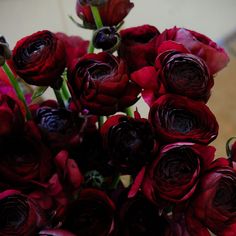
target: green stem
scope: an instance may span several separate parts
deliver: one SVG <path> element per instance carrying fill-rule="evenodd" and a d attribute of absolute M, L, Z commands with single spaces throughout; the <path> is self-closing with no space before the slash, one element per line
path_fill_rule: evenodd
<path fill-rule="evenodd" d="M 32 118 L 30 111 L 28 107 L 23 93 L 14 75 L 11 70 L 7 64 L 6 62 L 2 67 L 4 71 L 7 75 L 11 83 L 14 88 L 17 95 L 19 99 L 20 100 L 21 100 L 24 105 L 26 112 L 26 116 L 27 120 L 33 119 Z"/>
<path fill-rule="evenodd" d="M 60 90 L 53 89 L 55 95 L 59 105 L 61 106 L 59 107 L 65 108 L 65 106 L 62 96 L 60 92 Z"/>
<path fill-rule="evenodd" d="M 67 74 L 63 75 L 63 81 L 61 89 L 62 94 L 66 102 L 68 102 L 68 100 L 69 100 L 71 96 L 69 90 L 67 86 L 67 75 L 65 75 Z"/>
<path fill-rule="evenodd" d="M 91 9 L 93 16 L 97 29 L 101 28 L 102 27 L 103 27 L 102 19 L 101 19 L 99 11 L 97 7 L 95 6 L 91 6 Z"/>
<path fill-rule="evenodd" d="M 92 38 L 89 43 L 88 52 L 89 53 L 93 53 L 94 51 L 94 46 L 92 40 Z"/>
<path fill-rule="evenodd" d="M 127 116 L 133 117 L 133 112 L 131 108 L 132 107 L 129 107 L 125 109 L 125 114 L 126 112 Z"/>
<path fill-rule="evenodd" d="M 98 123 L 99 131 L 104 123 L 104 116 L 98 116 Z"/>

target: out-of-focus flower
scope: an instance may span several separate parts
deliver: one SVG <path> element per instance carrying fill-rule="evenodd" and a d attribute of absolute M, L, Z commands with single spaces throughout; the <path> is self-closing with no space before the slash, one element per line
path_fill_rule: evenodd
<path fill-rule="evenodd" d="M 82 107 L 89 110 L 90 113 L 100 115 L 110 115 L 118 111 L 120 111 L 136 102 L 138 100 L 138 96 L 140 89 L 137 85 L 130 81 L 129 78 L 124 61 L 120 61 L 115 57 L 105 52 L 97 54 L 88 54 L 81 58 L 76 65 L 72 71 L 69 71 L 68 76 L 69 82 L 74 93 Z"/>
<path fill-rule="evenodd" d="M 105 1 L 101 1 L 105 4 L 95 4 L 97 5 L 101 18 L 102 22 L 104 26 L 115 26 L 122 22 L 123 20 L 134 6 L 134 4 L 128 0 L 109 0 Z M 76 7 L 76 12 L 78 16 L 82 19 L 85 26 L 85 27 L 92 28 L 96 28 L 93 16 L 91 10 L 90 6 L 90 1 L 85 3 L 85 1 L 77 0 Z M 91 4 L 96 5 L 92 3 L 91 3 Z"/>
<path fill-rule="evenodd" d="M 0 66 L 4 65 L 6 60 L 10 59 L 11 55 L 11 51 L 9 47 L 9 45 L 3 35 L 2 37 L 0 34 Z"/>
<path fill-rule="evenodd" d="M 210 110 L 204 103 L 192 100 L 182 96 L 176 95 L 167 94 L 160 97 L 152 106 L 149 113 L 149 119 L 154 128 L 156 135 L 159 139 L 159 140 L 167 143 L 184 141 L 197 142 L 195 143 L 207 144 L 214 140 L 217 136 L 218 132 L 218 124 L 214 115 Z"/>
<path fill-rule="evenodd" d="M 85 189 L 80 192 L 77 200 L 70 205 L 66 214 L 66 218 L 64 223 L 62 226 L 63 229 L 67 229 L 77 235 L 84 236 L 95 236 L 93 235 L 102 236 L 108 236 L 113 235 L 115 228 L 115 221 L 114 212 L 115 208 L 113 203 L 104 192 L 99 190 L 93 189 Z"/>
<path fill-rule="evenodd" d="M 134 118 L 128 117 L 124 115 L 114 115 L 116 116 L 109 117 L 102 127 L 101 131 L 103 142 L 104 147 L 111 159 L 111 164 L 115 166 L 119 171 L 126 173 L 133 174 L 140 170 L 143 166 L 151 161 L 151 154 L 154 149 L 155 145 L 154 136 L 151 126 L 147 120 L 143 118 Z"/>
<path fill-rule="evenodd" d="M 41 86 L 45 86 L 58 87 L 62 80 L 60 76 L 64 70 L 66 65 L 66 54 L 65 47 L 63 41 L 56 37 L 56 35 L 49 31 L 45 30 L 43 31 L 39 31 L 31 35 L 25 37 L 18 41 L 13 51 L 13 65 L 16 73 L 29 84 Z"/>
<path fill-rule="evenodd" d="M 168 29 L 161 33 L 157 40 L 156 44 L 157 50 L 163 41 L 170 40 L 175 41 L 184 45 L 190 52 L 199 57 L 203 59 L 206 63 L 209 69 L 211 75 L 215 74 L 225 67 L 229 61 L 229 58 L 227 54 L 224 49 L 217 45 L 216 43 L 206 36 L 197 32 L 182 28 L 173 27 L 173 28 Z"/>
<path fill-rule="evenodd" d="M 46 216 L 43 210 L 30 198 L 24 195 L 17 191 L 13 190 L 8 190 L 0 193 L 0 236 L 10 236 L 14 235 L 21 236 L 35 236 L 39 230 L 46 226 L 47 222 Z"/>

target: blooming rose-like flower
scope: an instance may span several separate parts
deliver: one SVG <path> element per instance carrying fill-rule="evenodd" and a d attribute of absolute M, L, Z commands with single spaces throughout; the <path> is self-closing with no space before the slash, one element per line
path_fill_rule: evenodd
<path fill-rule="evenodd" d="M 135 84 L 129 80 L 129 79 L 124 61 L 120 60 L 120 61 L 115 57 L 107 53 L 103 52 L 98 54 L 88 54 L 81 58 L 76 65 L 72 71 L 69 71 L 68 76 L 69 82 L 74 93 L 82 107 L 89 110 L 91 113 L 99 115 L 110 115 L 127 107 L 131 105 L 137 101 L 137 97 L 140 91 L 139 87 Z"/>
<path fill-rule="evenodd" d="M 156 43 L 156 39 L 160 33 L 154 26 L 148 25 L 143 25 L 136 27 L 128 28 L 120 31 L 121 39 L 121 44 L 118 52 L 120 57 L 125 60 L 128 65 L 129 72 L 132 72 L 142 68 L 142 67 L 147 66 L 154 65 L 155 60 L 157 53 L 155 49 Z"/>
<path fill-rule="evenodd" d="M 29 189 L 35 185 L 40 185 L 48 180 L 51 174 L 51 154 L 47 147 L 42 143 L 41 136 L 39 131 L 33 122 L 27 123 L 24 133 L 4 138 L 0 140 L 0 186 L 4 189 L 11 187 L 11 188 L 24 189 Z"/>
<path fill-rule="evenodd" d="M 31 199 L 17 191 L 13 190 L 8 190 L 0 193 L 0 236 L 11 236 L 15 235 L 20 236 L 35 236 L 37 232 L 45 226 L 47 222 L 46 217 L 42 209 Z"/>
<path fill-rule="evenodd" d="M 121 227 L 123 232 L 122 233 L 123 236 L 154 236 L 158 235 L 163 236 L 167 236 L 169 231 L 169 224 L 165 217 L 159 215 L 159 210 L 156 206 L 151 203 L 143 196 L 140 194 L 124 202 L 122 206 L 120 211 Z"/>
<path fill-rule="evenodd" d="M 7 95 L 9 94 L 4 94 L 0 93 L 0 137 L 5 136 L 11 135 L 15 133 L 17 133 L 22 130 L 24 123 L 24 117 L 21 110 L 20 103 L 20 102 L 10 96 Z"/>
<path fill-rule="evenodd" d="M 217 159 L 212 165 L 211 170 L 202 177 L 200 184 L 194 198 L 191 202 L 190 206 L 187 212 L 186 220 L 189 231 L 193 236 L 198 235 L 201 231 L 205 232 L 207 227 L 213 234 L 224 236 L 235 235 L 236 225 L 236 202 L 235 198 L 236 186 L 236 172 L 231 168 L 226 165 L 226 160 L 222 158 L 223 159 Z M 197 226 L 200 232 L 196 232 L 196 228 Z"/>
<path fill-rule="evenodd" d="M 57 38 L 56 35 L 49 31 L 43 30 L 44 31 L 39 31 L 29 36 L 27 36 L 18 41 L 13 51 L 13 65 L 16 72 L 20 77 L 30 84 L 41 86 L 48 86 L 57 87 L 61 79 L 60 77 L 65 68 L 66 64 L 66 54 L 65 47 L 63 41 Z"/>
<path fill-rule="evenodd" d="M 209 69 L 210 73 L 212 75 L 218 72 L 226 66 L 229 61 L 229 58 L 227 54 L 224 49 L 217 45 L 216 43 L 206 36 L 197 32 L 182 28 L 173 27 L 173 28 L 165 30 L 165 31 L 161 33 L 157 40 L 156 44 L 157 50 L 163 41 L 170 40 L 175 41 L 178 43 L 180 43 L 186 47 L 190 52 L 199 57 L 203 59 L 206 63 Z"/>
<path fill-rule="evenodd" d="M 113 235 L 114 230 L 115 226 L 114 217 L 114 212 L 115 208 L 113 203 L 108 197 L 105 193 L 100 190 L 92 189 L 85 189 L 80 192 L 77 200 L 73 203 L 72 203 L 67 212 L 65 221 L 61 228 L 67 229 L 77 235 L 82 236 L 95 236 L 93 235 L 102 236 L 108 236 Z"/>
<path fill-rule="evenodd" d="M 48 102 L 44 102 L 37 108 L 39 109 L 34 108 L 35 112 L 34 111 L 35 115 L 34 119 L 36 123 L 40 129 L 50 147 L 54 149 L 59 149 L 75 147 L 82 141 L 82 133 L 85 122 L 85 120 L 69 110 L 64 108 L 58 108 L 58 105 Z"/>
<path fill-rule="evenodd" d="M 133 8 L 134 4 L 128 0 L 108 0 L 103 4 L 99 6 L 97 6 L 101 17 L 102 22 L 104 26 L 114 26 L 118 24 L 123 21 L 124 18 L 128 15 L 129 11 Z M 76 7 L 76 12 L 79 18 L 80 17 L 83 21 L 85 26 L 91 28 L 96 28 L 95 24 L 91 9 L 89 4 L 82 4 L 84 3 L 80 1 L 82 0 L 77 0 Z"/>
<path fill-rule="evenodd" d="M 128 117 L 124 115 L 114 115 L 116 116 L 109 117 L 102 127 L 101 132 L 103 140 L 103 145 L 111 159 L 112 164 L 121 172 L 134 173 L 140 170 L 142 166 L 146 164 L 151 161 L 151 154 L 153 150 L 155 145 L 154 136 L 151 126 L 147 120 L 143 118 L 134 118 Z"/>
<path fill-rule="evenodd" d="M 167 94 L 160 97 L 152 106 L 149 113 L 149 119 L 154 128 L 155 132 L 157 136 L 161 141 L 170 143 L 171 142 L 189 141 L 203 144 L 207 144 L 214 140 L 217 136 L 218 132 L 218 124 L 214 115 L 204 103 L 192 100 L 182 96 L 176 95 Z"/>
<path fill-rule="evenodd" d="M 193 194 L 196 188 L 199 181 L 200 176 L 209 166 L 213 160 L 214 156 L 215 148 L 208 146 L 202 146 L 197 144 L 191 143 L 174 143 L 163 147 L 159 153 L 157 157 L 149 168 L 145 177 L 142 190 L 146 197 L 152 202 L 158 205 L 161 201 L 163 199 L 169 202 L 175 203 L 179 203 L 188 200 Z"/>

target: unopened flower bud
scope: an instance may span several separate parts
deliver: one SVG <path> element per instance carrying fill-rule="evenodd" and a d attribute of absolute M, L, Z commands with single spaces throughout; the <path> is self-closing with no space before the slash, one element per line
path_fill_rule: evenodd
<path fill-rule="evenodd" d="M 117 33 L 116 28 L 117 27 L 104 27 L 95 31 L 93 38 L 93 43 L 95 48 L 100 49 L 101 49 L 104 51 L 111 52 L 111 53 L 117 50 L 120 44 L 120 35 Z"/>
<path fill-rule="evenodd" d="M 78 0 L 81 5 L 89 5 L 96 6 L 100 6 L 106 3 L 108 1 L 106 0 Z"/>
<path fill-rule="evenodd" d="M 3 35 L 2 37 L 0 34 L 0 66 L 4 65 L 5 61 L 5 60 L 10 59 L 11 55 L 11 51 L 9 47 L 9 45 L 6 41 Z"/>

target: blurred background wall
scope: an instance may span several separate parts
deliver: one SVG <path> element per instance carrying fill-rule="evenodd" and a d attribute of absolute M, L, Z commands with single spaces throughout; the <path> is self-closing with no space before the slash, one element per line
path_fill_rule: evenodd
<path fill-rule="evenodd" d="M 217 156 L 221 156 L 225 155 L 225 143 L 229 137 L 236 136 L 236 0 L 160 0 L 131 0 L 136 4 L 126 19 L 125 27 L 135 26 L 148 23 L 154 25 L 162 31 L 175 25 L 191 29 L 205 34 L 226 48 L 230 54 L 231 60 L 227 68 L 217 75 L 215 79 L 215 85 L 212 92 L 212 96 L 208 104 L 216 116 L 220 126 L 220 131 L 217 139 L 214 143 L 217 148 Z M 70 34 L 76 34 L 85 38 L 89 39 L 91 32 L 76 27 L 67 16 L 72 15 L 76 20 L 75 5 L 76 0 L 0 0 L 0 34 L 4 35 L 10 44 L 11 48 L 13 48 L 17 40 L 38 30 L 47 29 L 55 32 L 60 31 Z M 147 114 L 147 108 L 144 103 L 139 103 L 143 105 L 141 109 L 143 114 Z"/>

